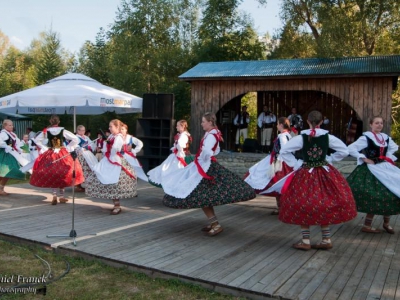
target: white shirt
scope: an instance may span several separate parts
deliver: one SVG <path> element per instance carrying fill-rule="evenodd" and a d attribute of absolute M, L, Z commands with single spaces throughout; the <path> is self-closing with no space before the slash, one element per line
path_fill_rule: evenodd
<path fill-rule="evenodd" d="M 271 114 L 265 114 L 267 113 L 263 112 L 259 115 L 258 120 L 258 125 L 261 129 L 263 125 L 264 124 L 268 124 L 277 122 L 276 121 L 276 116 L 274 114 L 270 115 Z"/>

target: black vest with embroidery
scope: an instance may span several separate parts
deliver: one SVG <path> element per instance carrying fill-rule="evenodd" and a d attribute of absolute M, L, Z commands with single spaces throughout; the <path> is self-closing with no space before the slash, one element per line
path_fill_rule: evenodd
<path fill-rule="evenodd" d="M 375 143 L 372 139 L 365 135 L 368 144 L 367 148 L 363 149 L 363 153 L 367 158 L 373 160 L 375 164 L 376 163 L 386 162 L 386 160 L 380 159 L 380 149 L 381 147 L 375 144 Z M 389 136 L 386 141 L 386 146 L 384 147 L 382 155 L 385 157 L 388 149 L 389 140 Z"/>
<path fill-rule="evenodd" d="M 281 145 L 279 137 L 277 138 L 276 139 L 273 144 L 273 151 L 275 154 L 275 158 L 276 158 L 280 151 L 281 147 Z M 285 135 L 288 141 L 290 139 L 289 136 Z"/>
<path fill-rule="evenodd" d="M 50 149 L 51 148 L 55 149 L 63 147 L 65 139 L 63 135 L 63 130 L 61 130 L 57 135 L 53 135 L 50 131 L 47 131 L 47 137 L 48 141 L 47 145 Z"/>
<path fill-rule="evenodd" d="M 322 166 L 328 164 L 326 160 L 326 156 L 329 148 L 329 135 L 327 134 L 316 137 L 312 137 L 309 142 L 309 136 L 305 134 L 302 134 L 303 142 L 302 154 L 303 156 L 303 166 L 310 168 Z"/>
<path fill-rule="evenodd" d="M 6 145 L 10 146 L 14 146 L 12 145 L 16 142 L 10 137 L 11 136 L 7 134 L 8 138 L 8 139 L 4 141 L 6 144 Z"/>

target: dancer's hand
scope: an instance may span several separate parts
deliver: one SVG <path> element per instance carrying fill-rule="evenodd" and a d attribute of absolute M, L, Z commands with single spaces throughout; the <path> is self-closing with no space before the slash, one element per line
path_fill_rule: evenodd
<path fill-rule="evenodd" d="M 13 149 L 12 147 L 7 145 L 5 148 L 4 147 L 6 153 L 10 153 Z"/>
<path fill-rule="evenodd" d="M 74 160 L 77 158 L 77 153 L 74 149 L 74 151 L 70 152 L 71 155 Z"/>
<path fill-rule="evenodd" d="M 363 158 L 363 161 L 367 164 L 375 164 L 373 160 L 367 158 Z"/>

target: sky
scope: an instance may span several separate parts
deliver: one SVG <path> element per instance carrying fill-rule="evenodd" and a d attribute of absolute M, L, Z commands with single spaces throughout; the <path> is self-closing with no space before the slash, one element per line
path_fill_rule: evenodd
<path fill-rule="evenodd" d="M 94 42 L 95 38 L 101 27 L 108 29 L 109 25 L 113 23 L 115 18 L 117 9 L 122 0 L 69 0 L 65 1 L 57 0 L 0 0 L 0 29 L 10 40 L 13 45 L 22 50 L 28 47 L 33 39 L 39 38 L 39 33 L 51 29 L 59 34 L 62 47 L 72 52 L 78 52 L 82 45 L 88 40 Z M 269 0 L 267 5 L 262 7 L 258 4 L 256 0 L 244 0 L 239 9 L 244 11 L 250 14 L 254 21 L 254 27 L 260 36 L 268 32 L 272 35 L 275 30 L 281 27 L 281 23 L 278 16 L 279 10 L 279 0 Z"/>

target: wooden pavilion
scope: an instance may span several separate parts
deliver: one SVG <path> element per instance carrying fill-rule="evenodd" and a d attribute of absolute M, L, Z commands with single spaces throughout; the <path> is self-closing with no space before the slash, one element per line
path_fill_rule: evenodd
<path fill-rule="evenodd" d="M 290 115 L 291 107 L 295 107 L 305 120 L 310 111 L 316 109 L 322 112 L 331 121 L 327 128 L 333 134 L 345 141 L 347 124 L 350 118 L 352 108 L 356 113 L 358 118 L 363 121 L 363 129 L 368 130 L 368 121 L 371 116 L 380 115 L 385 119 L 384 131 L 390 133 L 391 123 L 392 93 L 397 87 L 398 77 L 400 73 L 400 54 L 391 56 L 370 56 L 366 57 L 294 59 L 280 60 L 214 62 L 200 63 L 180 76 L 180 80 L 189 82 L 191 86 L 191 133 L 194 138 L 193 143 L 193 149 L 197 149 L 203 133 L 200 123 L 202 115 L 207 111 L 216 112 L 220 127 L 228 146 L 232 150 L 235 131 L 232 125 L 232 120 L 236 113 L 240 110 L 242 97 L 249 92 L 257 92 L 257 116 L 250 116 L 256 118 L 262 110 L 263 105 L 267 104 L 278 117 Z"/>

